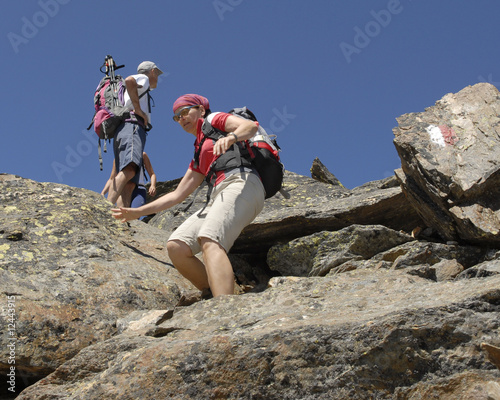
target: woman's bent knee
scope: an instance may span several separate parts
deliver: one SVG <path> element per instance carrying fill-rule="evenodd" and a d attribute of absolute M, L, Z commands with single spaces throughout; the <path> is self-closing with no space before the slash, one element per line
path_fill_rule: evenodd
<path fill-rule="evenodd" d="M 190 257 L 192 256 L 192 252 L 189 246 L 185 243 L 181 241 L 177 240 L 172 240 L 167 242 L 167 251 L 169 256 L 172 261 L 176 258 L 183 257 Z"/>

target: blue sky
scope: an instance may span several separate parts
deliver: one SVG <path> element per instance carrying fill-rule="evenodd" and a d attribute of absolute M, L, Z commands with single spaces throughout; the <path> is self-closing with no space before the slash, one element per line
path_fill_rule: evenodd
<path fill-rule="evenodd" d="M 246 105 L 255 113 L 264 127 L 278 136 L 283 162 L 288 170 L 308 176 L 312 162 L 317 156 L 348 189 L 392 175 L 401 163 L 392 142 L 397 117 L 406 113 L 422 111 L 446 94 L 485 80 L 500 88 L 500 2 L 492 0 L 459 1 L 455 0 L 311 0 L 307 1 L 273 0 L 120 0 L 11 0 L 2 2 L 0 47 L 4 80 L 0 105 L 4 113 L 0 170 L 43 182 L 56 182 L 100 192 L 108 177 L 112 163 L 112 147 L 104 157 L 104 171 L 99 170 L 96 134 L 85 131 L 93 114 L 93 92 L 102 75 L 99 70 L 107 53 L 126 67 L 119 71 L 124 75 L 134 74 L 140 61 L 153 60 L 165 72 L 154 92 L 153 129 L 148 136 L 146 148 L 160 182 L 183 176 L 192 155 L 193 138 L 171 120 L 173 100 L 184 93 L 199 93 L 209 98 L 213 112 Z M 107 20 L 101 15 L 108 10 L 114 10 Z"/>

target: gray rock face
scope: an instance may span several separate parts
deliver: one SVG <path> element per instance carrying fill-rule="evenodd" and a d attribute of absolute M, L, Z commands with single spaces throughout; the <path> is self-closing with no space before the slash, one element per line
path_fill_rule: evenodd
<path fill-rule="evenodd" d="M 273 246 L 268 253 L 268 263 L 271 269 L 277 271 L 286 276 L 324 276 L 333 268 L 337 267 L 346 262 L 370 259 L 377 254 L 414 239 L 410 236 L 390 229 L 380 225 L 376 226 L 367 226 L 354 225 L 334 232 L 325 231 L 290 241 L 286 244 Z"/>
<path fill-rule="evenodd" d="M 466 88 L 455 94 L 449 94 L 421 113 L 405 114 L 397 119 L 399 125 L 394 130 L 395 137 L 394 143 L 402 161 L 402 171 L 397 173 L 404 191 L 412 205 L 427 224 L 437 230 L 445 240 L 455 241 L 498 244 L 500 240 L 499 232 L 500 228 L 500 96 L 498 90 L 491 84 L 481 83 Z"/>
<path fill-rule="evenodd" d="M 28 381 L 47 375 L 87 346 L 111 337 L 116 331 L 116 320 L 135 310 L 169 308 L 177 303 L 182 293 L 194 289 L 176 272 L 165 253 L 163 232 L 139 222 L 134 222 L 130 228 L 110 218 L 110 204 L 94 192 L 56 184 L 40 183 L 8 175 L 1 175 L 0 187 L 0 280 L 3 294 L 0 345 L 0 371 L 4 377 L 11 366 L 7 363 L 9 352 L 5 309 L 7 296 L 15 297 L 15 354 L 17 372 Z"/>
<path fill-rule="evenodd" d="M 480 344 L 497 337 L 500 326 L 500 276 L 474 280 L 438 283 L 405 273 L 381 269 L 377 270 L 358 270 L 323 278 L 276 278 L 271 281 L 271 288 L 263 293 L 212 299 L 175 311 L 171 319 L 155 324 L 154 314 L 105 342 L 87 347 L 52 374 L 21 394 L 20 399 L 70 398 L 93 399 L 225 398 L 254 399 L 365 399 L 448 398 L 461 399 L 497 397 L 500 373 L 486 358 Z M 456 397 L 432 397 L 445 387 Z M 469 397 L 480 393 L 484 397 Z M 424 392 L 428 397 L 417 397 Z"/>
<path fill-rule="evenodd" d="M 272 245 L 317 232 L 327 230 L 333 231 L 355 224 L 380 224 L 396 230 L 410 231 L 417 226 L 422 225 L 421 219 L 407 201 L 397 181 L 393 178 L 372 182 L 351 190 L 345 188 L 341 185 L 327 184 L 287 171 L 285 175 L 284 188 L 290 193 L 291 199 L 285 199 L 279 193 L 266 201 L 263 210 L 252 224 L 245 228 L 232 249 L 236 253 L 266 253 Z M 169 236 L 197 207 L 201 207 L 206 197 L 201 191 L 188 214 L 181 211 L 189 200 L 173 210 L 167 210 L 154 216 L 149 223 L 154 226 L 167 231 Z"/>
<path fill-rule="evenodd" d="M 443 98 L 425 112 L 399 117 L 395 143 L 403 162 L 395 177 L 369 183 L 350 190 L 342 186 L 318 159 L 314 161 L 314 179 L 287 172 L 284 183 L 292 198 L 286 199 L 278 195 L 266 201 L 265 210 L 243 232 L 229 255 L 234 269 L 238 296 L 224 296 L 207 300 L 174 270 L 164 250 L 167 237 L 187 216 L 179 208 L 151 216 L 149 223 L 119 224 L 110 217 L 110 204 L 93 192 L 50 183 L 39 183 L 9 175 L 0 175 L 0 276 L 4 298 L 0 323 L 0 373 L 6 377 L 11 349 L 7 348 L 11 319 L 15 319 L 16 394 L 26 385 L 18 399 L 310 399 L 436 399 L 455 400 L 500 399 L 500 255 L 497 231 L 498 166 L 498 92 L 491 85 L 480 84 Z M 159 184 L 159 193 L 174 190 L 179 180 Z M 15 312 L 4 309 L 9 298 L 14 298 Z M 200 193 L 190 213 L 205 201 Z M 3 394 L 7 391 L 5 379 L 0 385 Z"/>
<path fill-rule="evenodd" d="M 343 186 L 340 182 L 326 167 L 317 157 L 313 162 L 311 169 L 311 177 L 317 181 L 334 185 L 338 185 Z"/>

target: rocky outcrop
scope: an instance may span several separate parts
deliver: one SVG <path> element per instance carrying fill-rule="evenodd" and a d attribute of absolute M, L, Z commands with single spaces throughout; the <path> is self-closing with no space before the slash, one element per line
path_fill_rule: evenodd
<path fill-rule="evenodd" d="M 273 246 L 268 253 L 267 261 L 271 269 L 278 271 L 285 276 L 324 276 L 333 269 L 338 267 L 347 262 L 352 265 L 352 263 L 361 260 L 367 260 L 378 254 L 414 239 L 410 236 L 390 229 L 380 225 L 376 226 L 369 226 L 352 225 L 337 231 L 323 231 L 291 241 L 285 244 Z"/>
<path fill-rule="evenodd" d="M 459 272 L 476 265 L 482 261 L 487 254 L 487 250 L 481 247 L 473 246 L 459 246 L 417 241 L 410 235 L 390 229 L 380 225 L 353 225 L 335 232 L 325 231 L 293 240 L 285 244 L 273 246 L 268 253 L 267 260 L 269 267 L 284 276 L 322 276 L 332 272 L 337 273 L 359 268 L 375 267 L 376 268 L 401 269 L 415 266 L 431 268 L 437 281 L 439 275 L 449 275 L 442 271 L 450 268 Z M 435 264 L 443 263 L 447 260 L 452 260 L 457 264 L 454 269 L 448 262 L 440 267 L 436 276 Z"/>
<path fill-rule="evenodd" d="M 394 130 L 395 138 L 394 143 L 402 161 L 402 170 L 397 175 L 401 182 L 404 191 L 412 205 L 427 224 L 436 229 L 445 240 L 454 241 L 482 243 L 488 242 L 496 246 L 500 243 L 500 94 L 492 84 L 481 83 L 466 88 L 455 94 L 449 94 L 421 113 L 405 114 L 397 119 L 399 125 Z"/>
<path fill-rule="evenodd" d="M 400 116 L 395 141 L 403 167 L 392 177 L 347 190 L 318 159 L 313 162 L 312 179 L 287 171 L 284 185 L 292 198 L 272 197 L 256 220 L 245 229 L 229 255 L 235 272 L 237 296 L 223 296 L 206 300 L 174 270 L 165 251 L 165 240 L 178 225 L 205 200 L 201 192 L 188 214 L 182 210 L 189 200 L 175 209 L 150 216 L 147 223 L 119 224 L 110 217 L 110 204 L 96 193 L 56 184 L 40 183 L 9 175 L 0 175 L 0 277 L 5 299 L 14 299 L 14 311 L 2 309 L 0 373 L 7 374 L 9 356 L 15 359 L 17 391 L 29 384 L 18 399 L 258 399 L 500 399 L 500 253 L 494 218 L 487 224 L 487 216 L 495 213 L 494 154 L 498 97 L 489 85 L 480 84 L 448 96 L 423 113 Z M 172 191 L 179 180 L 158 184 L 159 193 Z M 10 331 L 15 343 L 14 350 L 8 349 Z M 476 140 L 487 146 L 481 154 Z M 11 318 L 15 319 L 15 330 L 7 326 Z M 472 154 L 483 156 L 474 164 Z"/>
<path fill-rule="evenodd" d="M 266 201 L 264 208 L 252 224 L 245 228 L 232 249 L 234 253 L 266 253 L 272 245 L 287 242 L 295 238 L 325 230 L 333 231 L 355 224 L 380 224 L 396 230 L 403 230 L 409 232 L 416 227 L 423 224 L 420 218 L 407 201 L 395 177 L 391 177 L 380 181 L 374 181 L 350 190 L 340 185 L 327 184 L 287 171 L 285 175 L 284 186 L 292 198 L 287 199 L 278 194 Z M 192 199 L 192 196 L 178 207 L 159 213 L 150 220 L 150 224 L 171 233 L 190 215 L 192 209 L 187 212 L 182 211 Z M 200 192 L 192 208 L 203 206 L 205 200 L 205 192 Z"/>
<path fill-rule="evenodd" d="M 130 227 L 114 221 L 110 216 L 110 204 L 95 192 L 61 185 L 35 182 L 10 175 L 0 175 L 0 278 L 3 296 L 1 309 L 5 311 L 8 296 L 15 299 L 14 337 L 8 336 L 4 311 L 0 347 L 0 370 L 3 377 L 11 367 L 8 363 L 10 351 L 8 345 L 14 343 L 16 366 L 19 376 L 28 383 L 50 373 L 85 347 L 104 340 L 115 334 L 117 320 L 136 310 L 171 308 L 178 302 L 181 296 L 194 289 L 177 272 L 166 256 L 164 233 L 139 222 L 132 223 Z"/>
<path fill-rule="evenodd" d="M 274 278 L 264 293 L 212 299 L 177 310 L 169 320 L 155 322 L 155 316 L 137 321 L 122 333 L 102 343 L 87 347 L 52 374 L 24 392 L 19 399 L 73 398 L 90 399 L 201 399 L 222 398 L 245 399 L 396 399 L 418 398 L 479 399 L 496 398 L 500 395 L 499 372 L 486 358 L 480 346 L 485 341 L 498 340 L 500 291 L 500 274 L 490 278 L 439 283 L 399 271 L 364 269 L 321 278 Z"/>
<path fill-rule="evenodd" d="M 310 171 L 311 173 L 311 177 L 316 180 L 320 182 L 336 185 L 343 186 L 340 182 L 327 168 L 318 158 L 314 158 L 312 166 Z"/>

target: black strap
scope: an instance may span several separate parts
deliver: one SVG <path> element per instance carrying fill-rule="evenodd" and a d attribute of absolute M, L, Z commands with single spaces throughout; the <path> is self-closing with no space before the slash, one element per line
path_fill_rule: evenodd
<path fill-rule="evenodd" d="M 98 140 L 98 152 L 100 168 L 101 172 L 103 169 L 103 163 L 101 147 L 101 140 L 99 137 Z M 103 140 L 104 144 L 104 148 L 103 149 L 104 153 L 107 153 L 107 150 L 106 139 L 101 139 Z M 110 141 L 111 141 L 111 139 L 107 139 Z"/>
<path fill-rule="evenodd" d="M 205 209 L 210 199 L 211 194 L 213 190 L 215 180 L 217 175 L 216 172 L 245 166 L 239 145 L 236 143 L 231 147 L 234 154 L 235 161 L 232 165 L 222 168 L 217 163 L 217 161 L 223 159 L 220 156 L 213 162 L 205 179 L 195 192 L 191 201 L 182 211 L 185 212 L 194 204 L 196 197 L 201 189 L 206 185 L 208 185 L 206 200 L 203 210 Z M 206 120 L 205 120 L 202 126 L 203 137 L 194 153 L 193 164 L 195 168 L 198 168 L 200 154 L 204 143 L 207 138 L 211 139 L 215 141 L 222 137 L 226 137 L 228 133 L 219 130 L 214 127 Z M 225 154 L 225 155 L 229 154 L 230 148 Z"/>
<path fill-rule="evenodd" d="M 98 151 L 99 159 L 100 169 L 102 172 L 103 168 L 103 164 L 101 148 L 101 141 L 99 137 L 98 139 Z"/>
<path fill-rule="evenodd" d="M 146 123 L 143 118 L 134 114 L 130 113 L 130 118 L 138 122 L 143 126 L 146 131 L 147 132 L 151 130 L 153 126 L 149 123 L 146 124 Z M 150 101 L 152 98 L 149 93 L 151 89 L 149 87 L 147 90 L 140 95 L 139 96 L 139 100 L 147 94 L 148 96 L 148 111 L 150 115 L 151 113 L 151 105 Z M 154 99 L 153 102 L 154 104 Z"/>
<path fill-rule="evenodd" d="M 152 110 L 150 109 L 153 107 L 155 107 L 155 103 L 153 97 L 149 94 L 150 90 L 150 89 L 147 90 L 148 96 L 148 110 L 151 115 Z M 151 101 L 153 102 L 153 106 L 151 106 Z"/>
<path fill-rule="evenodd" d="M 147 89 L 147 90 L 140 95 L 139 94 L 139 99 L 143 98 L 142 97 L 150 92 L 150 88 Z M 149 97 L 148 99 L 148 104 L 149 102 Z"/>
<path fill-rule="evenodd" d="M 194 159 L 193 157 L 194 163 L 194 167 L 197 168 L 198 168 L 199 164 L 199 159 L 202 147 L 204 142 L 207 138 L 207 136 L 204 136 L 200 142 L 197 150 L 195 150 Z"/>
<path fill-rule="evenodd" d="M 87 129 L 88 130 L 90 130 L 94 123 L 95 118 L 97 111 L 95 111 L 90 124 Z"/>

